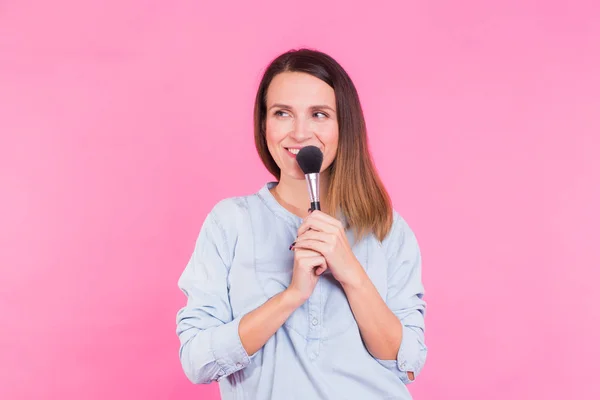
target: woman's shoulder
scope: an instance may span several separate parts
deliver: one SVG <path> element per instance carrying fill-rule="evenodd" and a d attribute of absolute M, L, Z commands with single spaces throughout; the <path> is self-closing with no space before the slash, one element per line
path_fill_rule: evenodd
<path fill-rule="evenodd" d="M 223 252 L 227 254 L 237 241 L 241 230 L 247 220 L 248 213 L 248 196 L 236 196 L 232 197 L 228 197 L 218 200 L 210 206 L 201 224 L 199 235 L 197 241 L 197 245 L 207 239 L 219 246 L 223 246 Z"/>
<path fill-rule="evenodd" d="M 391 227 L 388 233 L 383 239 L 382 244 L 385 248 L 397 248 L 409 242 L 417 242 L 415 232 L 404 217 L 397 209 L 392 209 L 392 222 Z"/>
<path fill-rule="evenodd" d="M 231 196 L 220 199 L 214 203 L 209 212 L 208 217 L 224 224 L 227 223 L 232 224 L 238 221 L 243 220 L 251 215 L 257 215 L 263 213 L 269 212 L 269 208 L 265 206 L 265 196 L 266 198 L 270 187 L 268 182 L 258 190 L 249 193 Z"/>
<path fill-rule="evenodd" d="M 219 218 L 220 219 L 235 219 L 235 215 L 247 209 L 247 201 L 246 196 L 237 196 L 233 197 L 229 197 L 218 200 L 212 207 L 209 214 Z"/>
<path fill-rule="evenodd" d="M 221 225 L 230 225 L 241 219 L 250 212 L 249 208 L 251 207 L 249 199 L 252 195 L 242 195 L 229 197 L 218 200 L 210 209 L 207 217 L 215 221 Z"/>

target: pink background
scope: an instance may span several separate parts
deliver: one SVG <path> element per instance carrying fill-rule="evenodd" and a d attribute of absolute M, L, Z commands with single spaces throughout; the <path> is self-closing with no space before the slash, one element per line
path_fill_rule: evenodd
<path fill-rule="evenodd" d="M 12 1 L 0 3 L 0 399 L 218 399 L 217 385 L 193 386 L 184 376 L 178 361 L 175 314 L 185 300 L 175 284 L 189 257 L 201 223 L 213 204 L 224 197 L 255 192 L 270 178 L 256 157 L 252 136 L 252 101 L 262 69 L 281 51 L 300 46 L 316 47 L 336 57 L 353 77 L 363 100 L 374 158 L 399 210 L 416 232 L 422 246 L 429 313 L 426 320 L 429 357 L 423 373 L 410 388 L 416 399 L 599 399 L 600 322 L 599 257 L 600 192 L 600 9 L 597 2 L 467 1 L 438 2 L 324 2 L 318 1 L 221 4 L 199 1 Z"/>

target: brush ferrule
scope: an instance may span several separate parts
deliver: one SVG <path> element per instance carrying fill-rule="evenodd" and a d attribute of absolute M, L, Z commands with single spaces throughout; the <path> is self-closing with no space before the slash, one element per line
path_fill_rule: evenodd
<path fill-rule="evenodd" d="M 311 203 L 319 202 L 319 173 L 310 173 L 305 175 L 306 180 Z"/>

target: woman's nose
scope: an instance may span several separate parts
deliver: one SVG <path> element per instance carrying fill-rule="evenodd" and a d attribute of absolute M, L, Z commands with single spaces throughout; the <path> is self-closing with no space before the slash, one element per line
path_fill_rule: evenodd
<path fill-rule="evenodd" d="M 300 119 L 296 119 L 294 125 L 291 135 L 295 140 L 300 141 L 305 140 L 312 136 L 312 132 L 311 127 L 309 122 Z"/>

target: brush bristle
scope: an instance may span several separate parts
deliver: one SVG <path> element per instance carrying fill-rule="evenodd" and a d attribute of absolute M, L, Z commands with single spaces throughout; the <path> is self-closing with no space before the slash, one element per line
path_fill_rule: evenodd
<path fill-rule="evenodd" d="M 323 160 L 323 154 L 319 148 L 315 146 L 306 146 L 301 149 L 297 154 L 296 159 L 300 167 L 305 174 L 316 173 L 320 172 Z"/>

